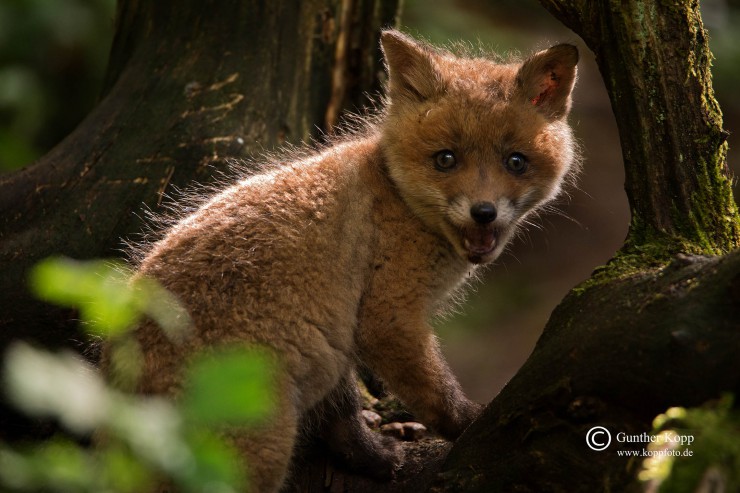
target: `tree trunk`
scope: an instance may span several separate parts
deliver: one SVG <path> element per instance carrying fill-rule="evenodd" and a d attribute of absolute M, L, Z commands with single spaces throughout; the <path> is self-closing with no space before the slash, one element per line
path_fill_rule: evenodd
<path fill-rule="evenodd" d="M 740 219 L 731 191 L 731 180 L 726 162 L 726 132 L 722 127 L 722 114 L 713 94 L 710 69 L 711 56 L 697 1 L 677 0 L 670 2 L 558 0 L 541 0 L 542 4 L 564 23 L 582 37 L 595 54 L 607 88 L 620 132 L 626 175 L 626 189 L 632 212 L 632 223 L 623 254 L 644 254 L 663 261 L 676 252 L 711 254 L 726 253 L 740 246 Z"/>
<path fill-rule="evenodd" d="M 115 35 L 102 98 L 94 110 L 69 137 L 32 166 L 0 179 L 0 260 L 2 303 L 0 310 L 0 351 L 14 338 L 28 339 L 47 346 L 64 346 L 79 338 L 73 314 L 35 301 L 25 287 L 29 267 L 48 255 L 61 254 L 76 258 L 120 256 L 121 238 L 137 234 L 142 228 L 141 212 L 143 203 L 156 212 L 174 187 L 186 187 L 191 181 L 208 182 L 217 169 L 225 169 L 227 158 L 246 158 L 287 142 L 298 143 L 316 137 L 316 128 L 327 130 L 341 108 L 355 109 L 367 104 L 363 94 L 377 90 L 380 71 L 379 30 L 395 21 L 397 0 L 314 0 L 310 1 L 210 0 L 194 2 L 120 0 L 118 7 Z M 15 435 L 0 412 L 0 438 Z"/>

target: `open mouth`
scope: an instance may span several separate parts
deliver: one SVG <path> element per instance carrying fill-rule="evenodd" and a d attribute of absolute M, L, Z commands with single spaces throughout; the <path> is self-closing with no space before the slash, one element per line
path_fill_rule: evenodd
<path fill-rule="evenodd" d="M 468 260 L 473 263 L 482 263 L 495 249 L 497 245 L 498 232 L 495 228 L 477 227 L 463 229 L 461 232 L 463 241 L 463 246 L 468 254 Z"/>

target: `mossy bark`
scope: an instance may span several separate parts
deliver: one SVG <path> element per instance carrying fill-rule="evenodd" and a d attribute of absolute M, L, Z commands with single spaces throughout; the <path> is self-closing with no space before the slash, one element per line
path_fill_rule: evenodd
<path fill-rule="evenodd" d="M 643 443 L 618 443 L 618 432 L 634 435 L 650 431 L 653 418 L 671 406 L 697 406 L 726 392 L 740 393 L 740 262 L 740 250 L 725 256 L 677 256 L 667 267 L 650 270 L 622 279 L 571 292 L 555 310 L 531 357 L 478 419 L 455 444 L 438 479 L 437 491 L 483 492 L 496 491 L 545 492 L 642 491 L 635 482 L 644 459 L 619 456 L 618 450 L 642 451 Z M 586 442 L 587 431 L 594 426 L 604 426 L 612 433 L 612 446 L 600 452 L 589 449 Z"/>
<path fill-rule="evenodd" d="M 713 93 L 710 68 L 712 57 L 696 0 L 665 0 L 648 2 L 637 0 L 541 0 L 542 4 L 564 23 L 580 35 L 594 53 L 608 91 L 620 133 L 626 176 L 625 186 L 632 211 L 632 222 L 622 254 L 636 254 L 643 259 L 668 260 L 674 253 L 719 254 L 726 253 L 740 246 L 740 222 L 726 162 L 726 132 L 722 127 L 722 114 Z"/>
<path fill-rule="evenodd" d="M 363 94 L 379 90 L 378 75 L 381 71 L 378 37 L 380 28 L 394 23 L 398 2 L 374 0 L 314 0 L 299 2 L 279 0 L 208 0 L 193 2 L 121 0 L 118 5 L 115 36 L 101 102 L 72 134 L 31 167 L 0 178 L 0 293 L 0 351 L 14 338 L 30 339 L 46 346 L 69 345 L 80 339 L 73 314 L 36 302 L 25 287 L 28 268 L 47 255 L 62 254 L 77 258 L 121 256 L 122 238 L 134 235 L 142 229 L 141 213 L 145 204 L 156 212 L 174 187 L 186 187 L 193 181 L 208 182 L 217 170 L 226 168 L 226 158 L 246 158 L 286 142 L 299 143 L 316 135 L 316 128 L 325 129 L 328 107 L 356 109 L 367 103 Z M 14 434 L 0 414 L 0 437 Z"/>

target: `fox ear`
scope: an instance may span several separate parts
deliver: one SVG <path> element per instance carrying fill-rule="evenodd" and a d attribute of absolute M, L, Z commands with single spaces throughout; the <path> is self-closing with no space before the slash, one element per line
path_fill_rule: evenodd
<path fill-rule="evenodd" d="M 519 69 L 516 80 L 518 93 L 529 103 L 533 105 L 548 118 L 554 120 L 566 116 L 570 110 L 571 102 L 571 93 L 576 79 L 579 54 L 575 46 L 567 44 L 561 44 L 536 53 L 526 60 Z"/>
<path fill-rule="evenodd" d="M 396 101 L 400 98 L 421 101 L 429 99 L 443 91 L 443 85 L 442 78 L 435 61 L 435 54 L 428 48 L 400 32 L 395 30 L 384 30 L 381 35 L 381 45 L 389 78 L 389 93 L 391 101 Z"/>

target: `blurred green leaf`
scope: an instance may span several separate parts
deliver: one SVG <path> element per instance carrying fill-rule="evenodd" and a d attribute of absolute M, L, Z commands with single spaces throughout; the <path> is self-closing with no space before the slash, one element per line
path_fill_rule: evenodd
<path fill-rule="evenodd" d="M 92 482 L 95 475 L 95 466 L 94 459 L 76 444 L 67 440 L 56 439 L 40 445 L 25 453 L 21 453 L 5 449 L 0 449 L 0 481 L 7 486 L 20 491 L 54 491 L 63 493 L 91 491 Z"/>
<path fill-rule="evenodd" d="M 171 476 L 179 474 L 192 465 L 191 452 L 182 436 L 183 428 L 179 414 L 170 401 L 162 397 L 133 398 L 126 395 L 116 395 L 116 404 L 111 406 L 107 421 L 107 427 L 111 433 L 129 446 L 135 456 Z"/>
<path fill-rule="evenodd" d="M 740 414 L 733 407 L 733 395 L 725 394 L 720 399 L 711 401 L 701 407 L 693 408 L 673 407 L 654 419 L 653 434 L 670 432 L 677 435 L 690 436 L 694 439 L 693 443 L 679 444 L 675 442 L 670 447 L 675 454 L 669 455 L 658 455 L 645 459 L 638 477 L 653 491 L 676 493 L 691 493 L 699 491 L 711 491 L 710 485 L 722 484 L 722 491 L 740 491 Z"/>
<path fill-rule="evenodd" d="M 76 445 L 67 441 L 55 440 L 37 449 L 33 457 L 37 474 L 43 474 L 46 478 L 46 486 L 60 492 L 85 491 L 90 481 L 90 474 L 93 470 L 93 464 L 90 458 Z"/>
<path fill-rule="evenodd" d="M 134 293 L 134 302 L 137 310 L 151 317 L 171 338 L 176 340 L 181 337 L 190 324 L 190 318 L 186 310 L 175 296 L 153 279 L 145 277 L 136 277 L 133 285 Z"/>
<path fill-rule="evenodd" d="M 116 389 L 123 391 L 134 391 L 138 383 L 142 373 L 144 358 L 140 344 L 132 337 L 112 338 L 108 344 L 108 369 L 109 381 L 112 382 Z"/>
<path fill-rule="evenodd" d="M 92 492 L 113 491 L 126 493 L 145 490 L 160 477 L 169 478 L 184 492 L 240 492 L 246 483 L 242 461 L 229 443 L 212 432 L 234 426 L 253 424 L 266 416 L 273 408 L 274 358 L 263 349 L 229 348 L 197 356 L 187 370 L 182 397 L 176 404 L 163 397 L 132 396 L 106 385 L 97 373 L 80 359 L 69 354 L 52 354 L 18 343 L 8 354 L 6 361 L 6 381 L 13 400 L 28 413 L 57 418 L 69 429 L 78 433 L 88 433 L 95 429 L 105 430 L 107 440 L 97 446 L 94 456 L 72 444 L 35 447 L 28 455 L 0 448 L 0 483 L 15 490 L 30 491 L 43 490 Z M 154 280 L 134 275 L 122 264 L 103 261 L 77 261 L 65 258 L 51 258 L 41 262 L 33 269 L 30 279 L 34 292 L 42 299 L 79 310 L 86 329 L 111 339 L 109 349 L 111 373 L 128 388 L 134 388 L 142 359 L 137 340 L 124 334 L 145 313 L 160 324 L 175 341 L 190 319 L 175 297 Z M 39 473 L 41 463 L 49 466 Z"/>
<path fill-rule="evenodd" d="M 172 338 L 177 336 L 189 325 L 189 316 L 175 297 L 154 280 L 142 277 L 132 278 L 132 273 L 123 263 L 109 260 L 79 261 L 63 257 L 50 257 L 38 263 L 31 272 L 30 283 L 35 294 L 42 299 L 62 306 L 79 309 L 84 329 L 90 332 L 108 337 L 120 334 L 132 328 L 143 314 L 150 315 Z"/>
<path fill-rule="evenodd" d="M 119 493 L 136 493 L 147 490 L 151 482 L 151 474 L 142 464 L 125 449 L 118 447 L 108 447 L 92 452 L 77 444 L 65 439 L 53 439 L 52 441 L 40 444 L 23 453 L 0 447 L 0 484 L 16 491 L 53 491 L 62 493 L 79 492 L 96 492 L 107 491 Z"/>
<path fill-rule="evenodd" d="M 233 348 L 200 355 L 189 368 L 182 404 L 182 408 L 185 418 L 197 423 L 216 425 L 253 423 L 267 416 L 273 408 L 273 363 L 265 351 L 255 349 Z"/>
<path fill-rule="evenodd" d="M 134 297 L 134 293 L 128 282 L 129 274 L 121 264 L 101 260 L 87 261 L 78 261 L 61 257 L 52 257 L 41 261 L 32 269 L 30 280 L 33 291 L 41 299 L 67 307 L 78 308 L 86 330 L 103 335 L 113 335 L 127 330 L 138 320 L 139 314 Z"/>
<path fill-rule="evenodd" d="M 239 463 L 239 457 L 235 449 L 229 445 L 221 438 L 203 430 L 198 430 L 188 434 L 187 440 L 194 455 L 194 467 L 187 469 L 182 486 L 188 491 L 195 493 L 206 491 L 225 493 L 230 492 L 243 491 L 245 482 Z"/>
<path fill-rule="evenodd" d="M 142 465 L 140 461 L 133 457 L 129 451 L 117 446 L 111 446 L 99 449 L 98 455 L 100 462 L 100 470 L 90 472 L 98 476 L 102 485 L 110 485 L 115 492 L 120 493 L 136 493 L 150 490 L 152 476 L 148 469 Z"/>
<path fill-rule="evenodd" d="M 35 473 L 30 460 L 22 454 L 13 450 L 5 448 L 0 444 L 0 483 L 14 490 L 18 490 L 37 489 L 41 483 L 40 479 Z"/>

